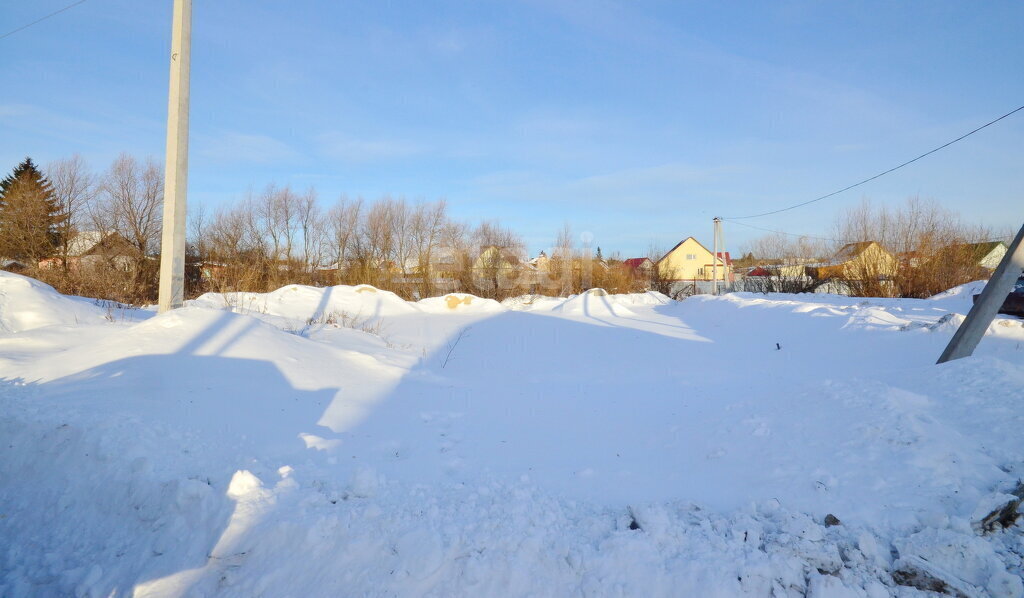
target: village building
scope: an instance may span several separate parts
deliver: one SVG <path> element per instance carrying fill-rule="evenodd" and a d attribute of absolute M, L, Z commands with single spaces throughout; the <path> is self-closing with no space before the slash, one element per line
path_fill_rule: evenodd
<path fill-rule="evenodd" d="M 142 257 L 142 252 L 122 235 L 116 232 L 105 233 L 100 231 L 83 231 L 76 234 L 68 244 L 67 257 L 67 265 L 69 269 L 75 270 L 85 267 L 93 267 L 103 264 L 110 264 L 119 269 L 127 271 L 133 268 L 138 259 Z M 40 269 L 58 268 L 62 266 L 63 259 L 60 255 L 42 260 L 37 264 Z"/>
<path fill-rule="evenodd" d="M 655 266 L 654 262 L 649 257 L 641 257 L 639 258 L 630 258 L 623 261 L 622 266 L 635 275 L 641 277 L 649 277 L 654 270 Z"/>
<path fill-rule="evenodd" d="M 896 274 L 899 260 L 875 241 L 864 241 L 844 245 L 836 252 L 828 262 L 819 266 L 806 268 L 812 277 L 819 280 L 836 279 L 855 280 L 878 279 L 883 280 L 890 279 Z"/>
<path fill-rule="evenodd" d="M 732 260 L 729 252 L 720 252 L 715 256 L 692 236 L 680 242 L 656 262 L 655 266 L 658 276 L 664 280 L 692 282 L 697 281 L 710 281 L 731 282 L 735 280 L 732 264 Z"/>
<path fill-rule="evenodd" d="M 993 241 L 989 242 L 974 243 L 954 245 L 951 249 L 968 257 L 972 264 L 990 270 L 994 270 L 1002 260 L 1007 251 L 1007 245 L 1001 241 Z"/>

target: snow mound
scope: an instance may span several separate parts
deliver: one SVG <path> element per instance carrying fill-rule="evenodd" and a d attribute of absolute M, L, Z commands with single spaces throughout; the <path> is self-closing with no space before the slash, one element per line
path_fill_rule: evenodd
<path fill-rule="evenodd" d="M 610 299 L 615 303 L 621 305 L 642 305 L 646 306 L 657 305 L 664 305 L 669 304 L 672 300 L 665 294 L 655 291 L 649 291 L 641 293 L 634 293 L 609 295 Z"/>
<path fill-rule="evenodd" d="M 331 446 L 331 432 L 353 425 L 406 371 L 364 352 L 333 346 L 291 334 L 251 316 L 192 306 L 165 313 L 133 326 L 117 328 L 92 342 L 41 358 L 19 370 L 19 377 L 33 384 L 49 384 L 60 393 L 67 393 L 67 405 L 92 411 L 100 405 L 113 412 L 135 411 L 141 421 L 155 421 L 199 433 L 218 447 L 214 452 L 262 449 L 293 452 L 304 446 Z"/>
<path fill-rule="evenodd" d="M 249 313 L 269 315 L 303 322 L 324 320 L 332 315 L 342 314 L 361 319 L 371 319 L 419 312 L 417 307 L 391 292 L 380 290 L 368 285 L 349 286 L 343 285 L 322 288 L 302 285 L 288 285 L 269 293 L 206 293 L 191 303 L 198 306 L 223 309 L 227 308 L 238 313 Z"/>
<path fill-rule="evenodd" d="M 481 298 L 470 294 L 458 293 L 453 293 L 440 297 L 434 297 L 421 300 L 415 303 L 427 313 L 448 313 L 452 312 L 467 313 L 490 313 L 501 312 L 507 309 L 500 303 L 492 299 Z"/>
<path fill-rule="evenodd" d="M 524 295 L 503 300 L 501 303 L 506 309 L 515 311 L 550 310 L 562 304 L 564 298 L 539 295 Z"/>
<path fill-rule="evenodd" d="M 51 325 L 75 325 L 101 323 L 107 319 L 107 310 L 88 299 L 64 296 L 58 293 L 53 287 L 31 278 L 7 272 L 0 271 L 0 329 L 7 332 L 15 333 Z"/>
<path fill-rule="evenodd" d="M 619 294 L 612 294 L 600 288 L 595 288 L 568 299 L 538 295 L 525 295 L 504 300 L 501 304 L 506 310 L 521 311 L 550 311 L 566 313 L 573 313 L 575 303 L 568 303 L 576 299 L 584 297 L 589 299 L 581 299 L 580 303 L 593 299 L 608 303 L 608 311 L 625 308 L 619 315 L 629 315 L 628 306 L 655 306 L 668 304 L 673 301 L 667 296 L 659 292 L 651 291 L 641 293 Z"/>
<path fill-rule="evenodd" d="M 973 305 L 973 295 L 980 294 L 987 284 L 986 280 L 979 280 L 954 287 L 948 290 L 933 296 L 927 299 L 928 302 L 953 312 L 967 314 Z"/>
<path fill-rule="evenodd" d="M 965 298 L 970 302 L 973 295 L 981 293 L 988 281 L 984 280 L 979 280 L 959 285 L 928 298 L 933 301 L 938 300 L 957 298 Z"/>
<path fill-rule="evenodd" d="M 552 312 L 566 315 L 592 317 L 631 317 L 637 314 L 617 302 L 613 296 L 609 296 L 603 289 L 592 289 L 579 295 L 572 296 L 553 309 Z"/>
<path fill-rule="evenodd" d="M 567 299 L 532 297 L 499 305 L 460 294 L 411 304 L 373 287 L 287 287 L 268 294 L 211 295 L 140 324 L 60 327 L 0 336 L 0 481 L 0 535 L 0 596 L 563 596 L 924 596 L 927 588 L 948 588 L 947 595 L 1021 597 L 1023 525 L 1001 526 L 1015 511 L 1024 458 L 1019 390 L 1024 387 L 1024 327 L 1016 320 L 998 318 L 973 358 L 933 364 L 962 315 L 936 300 L 737 294 L 658 304 L 658 294 L 616 296 L 594 291 Z M 307 319 L 333 310 L 349 312 L 342 324 Z M 374 311 L 395 316 L 365 326 Z M 19 286 L 55 300 L 41 287 Z"/>
<path fill-rule="evenodd" d="M 339 367 L 337 359 L 348 359 L 338 354 L 350 353 L 363 365 L 374 362 L 374 358 L 352 352 L 339 351 L 283 331 L 254 317 L 215 309 L 189 306 L 155 316 L 142 323 L 119 329 L 84 346 L 71 347 L 58 355 L 48 357 L 29 367 L 25 373 L 25 378 L 45 381 L 70 376 L 116 362 L 152 360 L 155 368 L 157 363 L 192 362 L 194 358 L 243 359 L 270 363 L 298 388 L 329 386 L 337 380 L 331 372 Z M 163 383 L 152 392 L 161 395 L 178 384 L 178 380 L 164 372 L 151 372 L 147 365 L 136 365 L 117 376 L 145 380 L 149 375 Z M 238 395 L 253 387 L 259 388 L 258 379 L 239 380 Z"/>

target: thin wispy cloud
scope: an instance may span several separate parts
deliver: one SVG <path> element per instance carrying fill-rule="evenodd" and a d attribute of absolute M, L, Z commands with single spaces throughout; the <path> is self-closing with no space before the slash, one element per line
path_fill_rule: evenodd
<path fill-rule="evenodd" d="M 276 164 L 291 162 L 300 158 L 301 154 L 285 142 L 266 135 L 235 132 L 226 132 L 215 136 L 202 136 L 197 139 L 195 151 L 200 157 L 223 163 Z"/>
<path fill-rule="evenodd" d="M 317 139 L 317 146 L 320 153 L 327 158 L 347 162 L 377 162 L 401 159 L 423 153 L 426 149 L 423 145 L 406 140 L 383 138 L 364 138 L 338 132 L 320 134 Z"/>
<path fill-rule="evenodd" d="M 638 189 L 650 192 L 651 190 L 666 191 L 679 190 L 687 185 L 698 183 L 704 184 L 720 180 L 724 177 L 739 172 L 740 168 L 732 166 L 718 166 L 710 168 L 681 163 L 674 163 L 648 167 L 634 168 L 589 176 L 571 182 L 567 187 L 586 192 L 595 192 L 605 195 L 624 192 L 635 193 Z"/>
<path fill-rule="evenodd" d="M 104 127 L 102 123 L 65 114 L 43 107 L 24 104 L 5 104 L 0 106 L 0 125 L 25 130 L 31 130 L 39 133 L 66 138 L 85 133 L 95 134 L 103 131 Z"/>

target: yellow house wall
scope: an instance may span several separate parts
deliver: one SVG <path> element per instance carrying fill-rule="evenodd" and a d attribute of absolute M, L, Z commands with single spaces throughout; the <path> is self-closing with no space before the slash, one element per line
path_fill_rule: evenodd
<path fill-rule="evenodd" d="M 661 259 L 657 264 L 658 273 L 660 277 L 672 280 L 712 280 L 712 266 L 713 254 L 692 238 L 689 238 Z M 727 280 L 727 273 L 723 261 L 718 258 L 718 280 Z M 692 255 L 695 259 L 687 259 L 687 255 Z"/>
<path fill-rule="evenodd" d="M 896 258 L 876 244 L 871 244 L 856 257 L 844 264 L 844 269 L 848 278 L 856 279 L 863 276 L 878 277 L 890 277 L 895 275 L 898 266 Z"/>
<path fill-rule="evenodd" d="M 806 274 L 806 267 L 802 265 L 784 265 L 779 267 L 779 276 L 785 278 L 803 278 Z"/>

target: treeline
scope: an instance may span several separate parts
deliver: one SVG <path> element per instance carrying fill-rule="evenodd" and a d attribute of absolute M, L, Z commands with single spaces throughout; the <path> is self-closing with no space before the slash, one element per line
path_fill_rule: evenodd
<path fill-rule="evenodd" d="M 527 293 L 572 294 L 598 285 L 614 292 L 631 292 L 645 288 L 645 281 L 636 279 L 615 260 L 609 260 L 578 245 L 567 228 L 560 232 L 552 249 L 537 260 L 529 260 L 522 236 L 497 221 L 484 221 L 474 225 L 451 218 L 445 201 L 413 202 L 388 196 L 372 201 L 342 196 L 328 207 L 322 206 L 314 189 L 297 191 L 288 186 L 270 185 L 232 205 L 223 206 L 210 213 L 194 209 L 189 224 L 189 246 L 202 271 L 197 278 L 202 290 L 267 292 L 292 282 L 318 286 L 367 284 L 413 299 L 453 292 L 466 292 L 489 298 L 502 299 Z"/>
<path fill-rule="evenodd" d="M 26 273 L 52 284 L 62 292 L 134 303 L 145 301 L 156 293 L 158 262 L 152 258 L 159 242 L 163 189 L 162 171 L 151 160 L 144 163 L 123 154 L 102 173 L 90 173 L 79 156 L 55 162 L 42 170 L 28 157 L 0 184 L 0 253 L 4 269 Z"/>
<path fill-rule="evenodd" d="M 769 273 L 759 281 L 765 292 L 808 292 L 823 286 L 855 296 L 926 298 L 961 284 L 990 277 L 992 264 L 985 266 L 980 262 L 994 247 L 994 241 L 1008 239 L 1010 235 L 965 222 L 960 215 L 932 201 L 914 197 L 895 207 L 875 206 L 868 200 L 839 214 L 833 225 L 832 238 L 800 237 L 781 234 L 768 235 L 751 242 L 738 266 L 744 268 L 760 266 Z M 877 247 L 864 247 L 871 242 L 877 243 Z"/>
<path fill-rule="evenodd" d="M 629 270 L 615 254 L 609 258 L 579 242 L 568 225 L 557 232 L 548 251 L 530 260 L 522 236 L 495 220 L 472 224 L 452 218 L 444 201 L 414 202 L 388 196 L 372 201 L 344 196 L 325 206 L 313 188 L 296 190 L 289 186 L 268 185 L 236 202 L 209 210 L 195 203 L 189 209 L 186 295 L 191 298 L 208 291 L 271 291 L 291 283 L 314 285 L 367 284 L 413 299 L 459 291 L 499 299 L 530 293 L 565 296 L 598 286 L 612 292 L 637 292 L 650 288 L 671 294 L 678 281 L 660 279 L 658 270 Z M 27 158 L 0 182 L 0 267 L 44 280 L 64 293 L 138 304 L 154 303 L 157 297 L 163 190 L 163 170 L 153 161 L 122 154 L 104 170 L 92 171 L 78 155 L 40 168 Z M 862 296 L 925 297 L 990 274 L 979 262 L 980 242 L 996 237 L 986 228 L 968 225 L 956 214 L 932 202 L 914 198 L 897 208 L 876 207 L 866 202 L 839 215 L 831 239 L 772 234 L 751 243 L 734 269 L 740 276 L 759 265 L 761 277 L 747 277 L 743 288 L 768 292 L 805 292 L 823 289 Z M 879 249 L 853 255 L 867 242 L 875 242 Z M 655 262 L 662 252 L 653 251 L 650 256 Z"/>
<path fill-rule="evenodd" d="M 269 185 L 260 191 L 247 193 L 243 200 L 211 210 L 195 203 L 189 207 L 186 293 L 189 298 L 208 291 L 270 291 L 291 283 L 315 285 L 368 284 L 412 299 L 452 292 L 465 292 L 498 299 L 529 293 L 569 294 L 600 286 L 617 293 L 644 290 L 649 281 L 637 279 L 617 261 L 578 245 L 568 225 L 559 232 L 550 253 L 530 262 L 522 236 L 494 220 L 471 224 L 452 219 L 444 201 L 412 202 L 387 196 L 374 201 L 343 197 L 325 208 L 314 189 L 296 190 L 289 186 Z M 93 172 L 79 156 L 54 162 L 39 170 L 28 158 L 4 181 L 0 193 L 0 255 L 6 259 L 5 269 L 21 271 L 49 283 L 62 292 L 138 304 L 156 301 L 159 261 L 163 188 L 163 170 L 151 160 L 144 161 L 122 154 L 105 171 Z M 34 241 L 17 246 L 18 231 L 30 230 Z M 16 222 L 14 205 L 34 206 L 19 210 Z"/>

